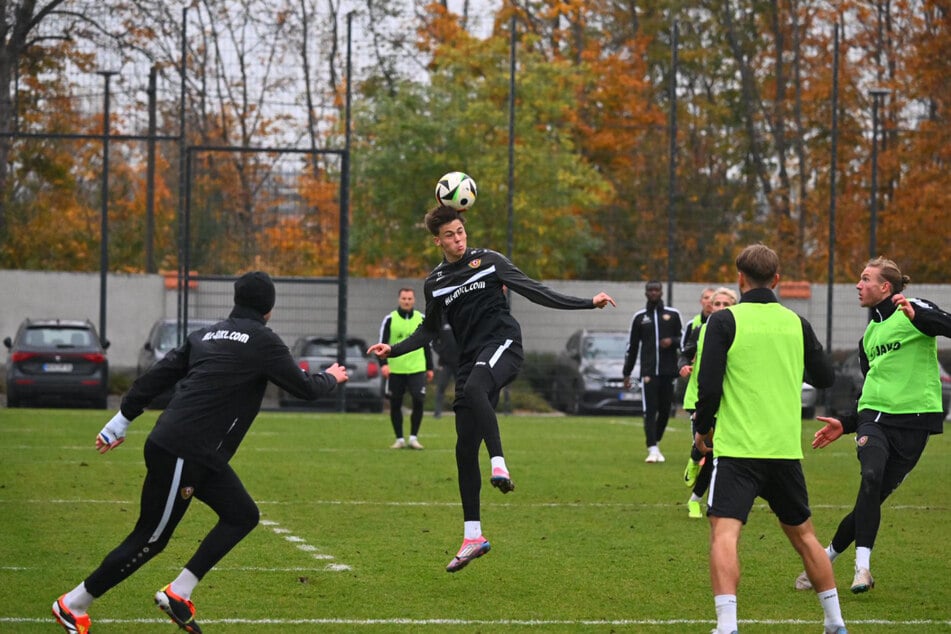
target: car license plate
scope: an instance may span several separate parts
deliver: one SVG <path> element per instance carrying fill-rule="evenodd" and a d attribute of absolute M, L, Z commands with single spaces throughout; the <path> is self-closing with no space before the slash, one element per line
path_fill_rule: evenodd
<path fill-rule="evenodd" d="M 633 392 L 627 391 L 623 391 L 625 392 L 620 392 L 619 396 L 619 400 L 624 401 L 631 401 L 636 400 L 636 396 Z"/>
<path fill-rule="evenodd" d="M 53 373 L 67 373 L 73 371 L 73 364 L 69 363 L 44 363 L 43 368 L 44 372 Z"/>

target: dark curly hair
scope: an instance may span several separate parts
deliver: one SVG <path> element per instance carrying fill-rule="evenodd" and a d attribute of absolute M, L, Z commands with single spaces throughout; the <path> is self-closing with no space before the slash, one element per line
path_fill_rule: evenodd
<path fill-rule="evenodd" d="M 465 220 L 463 214 L 457 210 L 446 206 L 438 206 L 428 212 L 425 216 L 425 223 L 427 228 L 433 236 L 438 236 L 441 227 L 455 220 L 459 220 L 465 225 Z"/>

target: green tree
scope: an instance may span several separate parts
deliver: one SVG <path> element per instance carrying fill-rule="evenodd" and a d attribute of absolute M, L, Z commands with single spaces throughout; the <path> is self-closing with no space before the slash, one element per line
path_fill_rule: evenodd
<path fill-rule="evenodd" d="M 430 25 L 434 58 L 428 84 L 406 80 L 392 92 L 368 92 L 357 113 L 354 129 L 353 220 L 353 249 L 355 264 L 373 272 L 395 276 L 417 276 L 431 268 L 436 252 L 421 223 L 424 213 L 435 204 L 433 190 L 440 174 L 459 169 L 475 177 L 480 195 L 468 214 L 470 242 L 506 253 L 508 238 L 508 37 L 502 34 L 483 40 L 470 38 L 443 15 Z M 571 277 L 585 275 L 587 259 L 600 245 L 590 232 L 590 211 L 604 205 L 611 191 L 609 185 L 583 157 L 573 140 L 573 96 L 582 86 L 588 68 L 544 61 L 535 52 L 521 48 L 519 55 L 515 135 L 514 260 L 536 277 Z"/>

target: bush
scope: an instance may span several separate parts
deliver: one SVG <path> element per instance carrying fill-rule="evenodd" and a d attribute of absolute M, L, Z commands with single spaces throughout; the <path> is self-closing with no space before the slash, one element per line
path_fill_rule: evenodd
<path fill-rule="evenodd" d="M 557 365 L 557 354 L 549 352 L 532 352 L 526 354 L 520 376 L 520 380 L 525 382 L 530 388 L 549 404 L 553 401 L 552 386 L 554 385 Z"/>
<path fill-rule="evenodd" d="M 114 394 L 121 395 L 128 391 L 135 379 L 133 371 L 129 370 L 127 371 L 111 371 L 109 377 L 109 393 Z"/>

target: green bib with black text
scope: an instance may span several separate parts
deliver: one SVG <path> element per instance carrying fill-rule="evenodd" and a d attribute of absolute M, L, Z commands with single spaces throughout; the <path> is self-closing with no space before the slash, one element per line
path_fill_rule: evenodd
<path fill-rule="evenodd" d="M 858 406 L 859 410 L 868 409 L 893 414 L 942 412 L 940 376 L 938 370 L 936 339 L 919 331 L 900 310 L 896 310 L 891 316 L 881 322 L 870 321 L 863 337 L 863 345 L 869 364 Z"/>

